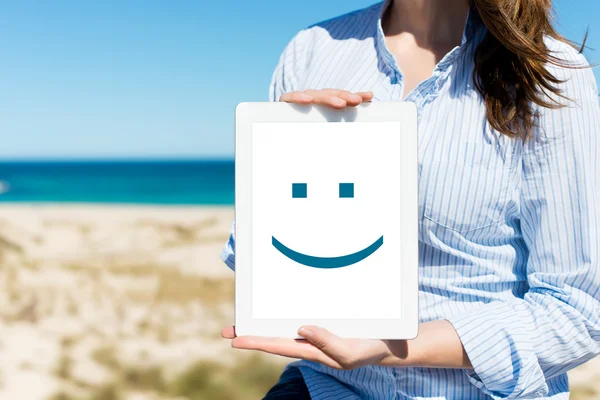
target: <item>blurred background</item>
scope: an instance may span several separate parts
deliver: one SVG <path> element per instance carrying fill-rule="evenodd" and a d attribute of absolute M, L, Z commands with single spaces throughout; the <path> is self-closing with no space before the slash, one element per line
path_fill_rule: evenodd
<path fill-rule="evenodd" d="M 310 24 L 372 4 L 370 0 L 238 1 L 171 1 L 145 0 L 69 1 L 0 1 L 0 237 L 0 399 L 27 400 L 258 399 L 274 383 L 287 360 L 232 350 L 228 342 L 219 338 L 220 329 L 233 321 L 233 274 L 218 258 L 233 218 L 233 110 L 240 101 L 266 101 L 270 76 L 284 47 L 296 32 Z M 587 54 L 589 61 L 600 62 L 600 3 L 592 0 L 555 1 L 561 33 L 579 43 L 590 29 Z M 570 374 L 574 399 L 600 399 L 600 364 L 594 360 Z"/>

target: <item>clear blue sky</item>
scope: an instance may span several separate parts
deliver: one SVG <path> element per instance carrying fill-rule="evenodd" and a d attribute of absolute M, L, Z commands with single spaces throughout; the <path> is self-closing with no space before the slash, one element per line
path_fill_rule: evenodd
<path fill-rule="evenodd" d="M 300 1 L 270 0 L 245 1 L 237 0 L 122 0 L 88 1 L 56 0 L 52 1 L 0 0 L 0 158 L 131 157 L 231 157 L 233 153 L 233 109 L 239 101 L 265 101 L 272 71 L 284 46 L 297 31 L 311 24 L 374 3 L 368 0 L 304 0 Z M 589 46 L 598 50 L 585 53 L 592 62 L 600 63 L 600 2 L 596 0 L 557 0 L 556 4 L 562 33 L 577 41 L 582 40 L 586 27 L 590 28 Z"/>

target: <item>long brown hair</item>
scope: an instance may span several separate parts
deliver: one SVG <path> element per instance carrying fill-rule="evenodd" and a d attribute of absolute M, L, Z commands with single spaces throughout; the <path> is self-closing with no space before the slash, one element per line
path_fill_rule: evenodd
<path fill-rule="evenodd" d="M 552 0 L 468 0 L 489 31 L 476 50 L 475 55 L 474 82 L 477 89 L 485 101 L 488 121 L 495 130 L 509 136 L 527 138 L 535 125 L 536 113 L 536 105 L 546 108 L 558 108 L 564 105 L 556 100 L 562 97 L 558 85 L 562 82 L 548 70 L 549 64 L 571 67 L 551 54 L 544 41 L 545 36 L 553 38 L 573 45 L 558 33 L 553 26 Z"/>

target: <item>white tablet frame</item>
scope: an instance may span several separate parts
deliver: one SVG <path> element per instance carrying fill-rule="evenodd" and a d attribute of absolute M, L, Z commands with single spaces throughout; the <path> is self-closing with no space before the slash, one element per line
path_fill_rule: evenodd
<path fill-rule="evenodd" d="M 251 335 L 275 337 L 298 338 L 297 331 L 299 327 L 306 324 L 322 326 L 341 337 L 380 339 L 412 339 L 418 335 L 418 208 L 417 177 L 418 171 L 417 148 L 417 108 L 412 102 L 374 102 L 338 110 L 318 105 L 296 105 L 280 102 L 260 103 L 239 103 L 235 110 L 235 216 L 236 220 L 235 243 L 235 330 L 237 336 Z M 349 122 L 401 122 L 401 174 L 403 183 L 401 216 L 403 223 L 401 234 L 402 239 L 401 304 L 401 319 L 313 319 L 309 320 L 285 319 L 256 319 L 252 317 L 252 132 L 253 124 L 264 122 Z"/>

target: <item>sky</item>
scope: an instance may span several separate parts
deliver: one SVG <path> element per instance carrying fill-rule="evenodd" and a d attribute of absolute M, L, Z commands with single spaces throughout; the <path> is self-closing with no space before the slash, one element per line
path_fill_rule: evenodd
<path fill-rule="evenodd" d="M 227 0 L 107 0 L 101 1 L 43 0 L 0 0 L 0 155 L 1 159 L 135 158 L 233 158 L 234 114 L 235 104 L 244 101 L 266 101 L 271 74 L 285 45 L 301 29 L 312 24 L 375 3 L 368 0 L 304 0 L 300 1 L 268 0 L 241 1 Z M 555 0 L 560 32 L 577 41 L 581 41 L 587 27 L 590 33 L 586 55 L 590 61 L 600 64 L 600 2 L 596 0 Z"/>

